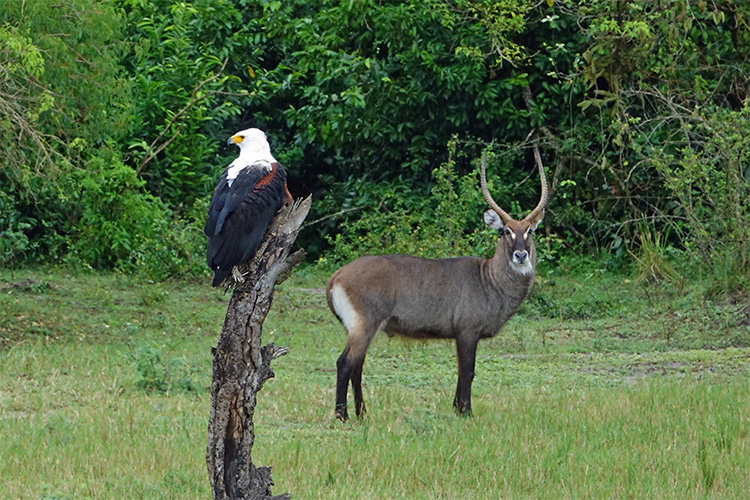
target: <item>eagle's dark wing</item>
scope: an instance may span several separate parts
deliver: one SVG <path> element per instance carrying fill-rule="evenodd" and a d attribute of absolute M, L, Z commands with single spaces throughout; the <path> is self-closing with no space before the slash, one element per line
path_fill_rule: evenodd
<path fill-rule="evenodd" d="M 208 219 L 204 228 L 204 232 L 209 238 L 217 236 L 221 231 L 227 216 L 236 210 L 247 197 L 266 174 L 264 168 L 255 168 L 251 166 L 241 171 L 230 186 L 227 178 L 228 168 L 222 175 L 218 182 L 211 200 L 208 211 Z"/>
<path fill-rule="evenodd" d="M 250 167 L 241 171 L 229 187 L 225 172 L 220 179 L 209 206 L 209 215 L 204 231 L 209 238 L 207 252 L 207 262 L 209 267 L 214 270 L 213 286 L 218 286 L 229 274 L 233 267 L 250 259 L 261 241 L 271 220 L 288 199 L 288 192 L 286 188 L 286 173 L 281 165 L 274 163 L 271 172 L 267 173 L 262 169 Z"/>
<path fill-rule="evenodd" d="M 214 190 L 208 210 L 208 218 L 203 230 L 205 235 L 209 237 L 213 236 L 217 223 L 219 214 L 223 208 L 229 190 L 229 186 L 227 176 L 228 169 L 226 169 L 220 178 Z"/>

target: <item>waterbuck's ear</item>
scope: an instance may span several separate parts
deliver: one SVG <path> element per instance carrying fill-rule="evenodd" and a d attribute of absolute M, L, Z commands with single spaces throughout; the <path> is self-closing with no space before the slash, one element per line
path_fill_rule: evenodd
<path fill-rule="evenodd" d="M 492 209 L 489 209 L 484 212 L 484 220 L 487 225 L 493 229 L 498 231 L 503 229 L 504 225 L 499 215 Z"/>
<path fill-rule="evenodd" d="M 536 230 L 543 219 L 545 211 L 546 210 L 542 209 L 539 214 L 539 216 L 537 220 L 530 220 L 531 225 L 534 231 Z"/>

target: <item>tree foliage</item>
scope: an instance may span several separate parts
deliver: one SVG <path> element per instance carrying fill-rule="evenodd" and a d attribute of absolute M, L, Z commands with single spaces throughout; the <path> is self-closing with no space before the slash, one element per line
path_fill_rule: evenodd
<path fill-rule="evenodd" d="M 604 251 L 615 266 L 639 247 L 645 227 L 665 236 L 652 240 L 704 259 L 727 261 L 747 272 L 747 250 L 747 158 L 750 33 L 750 5 L 737 1 L 661 0 L 654 2 L 591 1 L 451 0 L 358 2 L 247 0 L 41 0 L 0 4 L 0 111 L 0 145 L 7 159 L 0 196 L 2 261 L 72 258 L 101 268 L 144 269 L 164 277 L 200 270 L 202 213 L 216 178 L 236 152 L 222 145 L 230 133 L 254 125 L 267 131 L 275 154 L 287 167 L 294 194 L 315 193 L 310 223 L 299 238 L 314 256 L 347 260 L 368 251 L 401 251 L 432 255 L 492 251 L 481 231 L 481 201 L 477 192 L 476 159 L 489 143 L 496 155 L 488 168 L 494 196 L 518 215 L 536 204 L 538 193 L 530 141 L 539 138 L 555 192 L 545 222 L 548 257 L 564 255 L 561 244 L 575 251 Z M 164 246 L 151 244 L 158 234 L 171 234 Z"/>
<path fill-rule="evenodd" d="M 6 234 L 22 234 L 28 258 L 34 254 L 53 259 L 59 258 L 69 250 L 69 238 L 76 233 L 81 208 L 76 178 L 86 169 L 83 152 L 90 156 L 108 148 L 106 141 L 120 137 L 127 119 L 128 88 L 119 77 L 119 27 L 111 2 L 61 1 L 41 0 L 37 2 L 0 2 L 0 36 L 3 40 L 0 56 L 3 60 L 3 76 L 0 80 L 0 103 L 4 116 L 0 130 L 0 142 L 6 160 L 0 175 L 4 196 L 0 211 L 0 221 Z"/>
<path fill-rule="evenodd" d="M 653 3 L 590 2 L 575 12 L 577 19 L 588 19 L 586 33 L 591 39 L 579 65 L 579 75 L 592 92 L 578 104 L 584 115 L 592 112 L 600 117 L 602 140 L 592 142 L 598 153 L 595 163 L 612 192 L 605 211 L 599 214 L 594 235 L 608 237 L 614 247 L 624 237 L 634 244 L 641 239 L 635 236 L 645 219 L 660 231 L 673 235 L 668 243 L 689 250 L 699 250 L 696 257 L 716 263 L 712 267 L 723 268 L 727 262 L 739 262 L 742 273 L 747 276 L 746 249 L 739 234 L 750 213 L 740 200 L 749 187 L 743 141 L 738 138 L 749 131 L 746 117 L 750 92 L 747 57 L 750 46 L 750 5 L 733 2 L 717 3 L 666 0 Z"/>
<path fill-rule="evenodd" d="M 127 152 L 139 176 L 147 181 L 148 190 L 172 206 L 191 204 L 210 189 L 215 174 L 213 164 L 225 162 L 219 157 L 219 138 L 224 136 L 242 110 L 241 105 L 248 94 L 242 78 L 236 74 L 239 68 L 229 62 L 233 54 L 242 54 L 249 46 L 244 30 L 238 28 L 245 22 L 240 7 L 230 0 L 198 0 L 191 2 L 125 0 L 119 2 L 125 11 L 126 37 L 130 48 L 122 61 L 127 78 L 132 86 L 134 99 L 132 121 L 136 126 L 127 139 Z"/>

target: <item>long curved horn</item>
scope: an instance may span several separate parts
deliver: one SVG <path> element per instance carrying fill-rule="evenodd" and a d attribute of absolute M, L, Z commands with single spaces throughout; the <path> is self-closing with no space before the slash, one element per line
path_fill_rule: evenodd
<path fill-rule="evenodd" d="M 504 225 L 505 224 L 513 219 L 502 209 L 499 206 L 490 195 L 487 185 L 486 176 L 486 160 L 487 152 L 485 151 L 483 155 L 480 172 L 481 189 L 483 196 L 489 207 L 497 213 Z"/>
<path fill-rule="evenodd" d="M 537 219 L 541 219 L 542 212 L 546 206 L 548 201 L 548 187 L 539 149 L 538 143 L 535 143 L 534 148 L 534 154 L 536 163 L 540 174 L 542 189 L 539 203 L 537 205 L 524 219 L 529 221 Z"/>

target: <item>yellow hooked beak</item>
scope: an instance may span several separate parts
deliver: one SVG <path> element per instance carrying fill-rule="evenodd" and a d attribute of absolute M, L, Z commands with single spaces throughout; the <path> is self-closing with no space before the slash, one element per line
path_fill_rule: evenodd
<path fill-rule="evenodd" d="M 234 135 L 227 140 L 227 145 L 238 144 L 244 140 L 244 136 L 240 135 Z"/>

